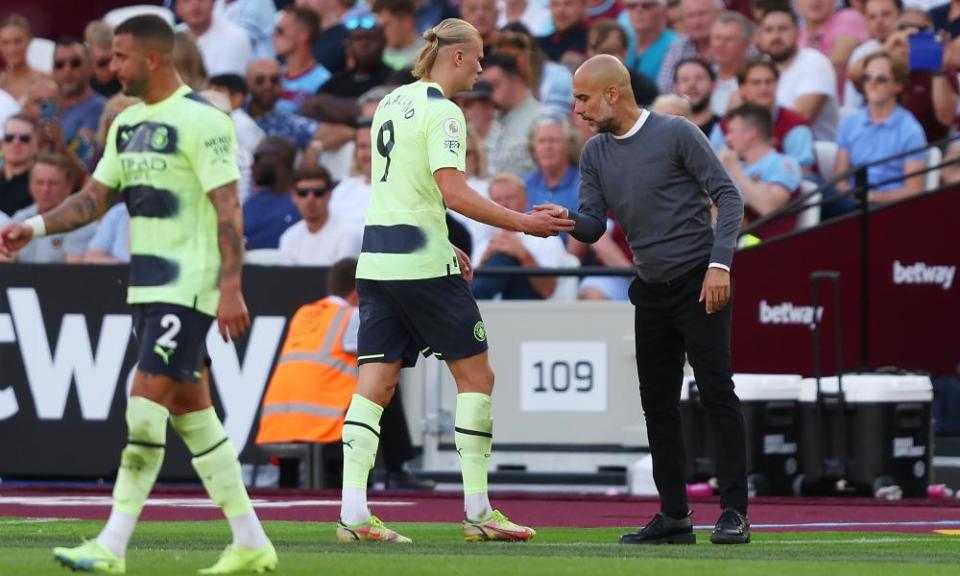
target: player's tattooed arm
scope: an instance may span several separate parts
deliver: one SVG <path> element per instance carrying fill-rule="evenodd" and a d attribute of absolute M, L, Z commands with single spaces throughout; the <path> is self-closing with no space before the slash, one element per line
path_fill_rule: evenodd
<path fill-rule="evenodd" d="M 119 195 L 118 190 L 107 187 L 93 178 L 89 178 L 83 189 L 79 192 L 70 196 L 54 209 L 43 215 L 46 234 L 52 234 L 70 231 L 78 228 L 103 216 L 108 209 L 115 203 Z"/>
<path fill-rule="evenodd" d="M 218 225 L 218 241 L 221 258 L 221 268 L 219 278 L 219 284 L 222 291 L 233 290 L 239 290 L 241 282 L 241 277 L 243 254 L 243 223 L 242 212 L 235 182 L 211 191 L 208 195 L 216 210 Z"/>

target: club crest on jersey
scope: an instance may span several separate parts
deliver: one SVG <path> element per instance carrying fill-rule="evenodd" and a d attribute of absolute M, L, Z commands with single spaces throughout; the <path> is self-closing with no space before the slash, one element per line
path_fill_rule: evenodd
<path fill-rule="evenodd" d="M 167 147 L 169 140 L 167 127 L 161 126 L 155 129 L 151 139 L 151 147 L 156 150 L 163 150 Z"/>
<path fill-rule="evenodd" d="M 451 118 L 446 120 L 443 126 L 444 131 L 449 137 L 454 138 L 459 138 L 462 133 L 462 128 L 461 124 L 456 118 Z"/>

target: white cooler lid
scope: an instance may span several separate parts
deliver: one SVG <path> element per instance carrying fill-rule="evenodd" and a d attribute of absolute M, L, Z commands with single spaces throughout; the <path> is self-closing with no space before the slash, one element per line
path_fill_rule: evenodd
<path fill-rule="evenodd" d="M 782 401 L 799 400 L 803 376 L 791 374 L 742 374 L 738 373 L 733 375 L 735 390 L 740 400 L 745 402 L 756 401 Z M 680 397 L 682 402 L 689 399 L 689 383 L 696 380 L 693 375 L 685 375 Z"/>
<path fill-rule="evenodd" d="M 893 375 L 889 374 L 851 374 L 843 376 L 842 381 L 846 402 L 855 403 L 931 402 L 933 398 L 932 382 L 928 376 L 912 374 Z M 815 378 L 807 378 L 802 381 L 800 396 L 800 401 L 812 403 L 817 401 L 817 384 Z M 838 380 L 836 376 L 822 378 L 820 388 L 824 393 L 838 393 Z"/>

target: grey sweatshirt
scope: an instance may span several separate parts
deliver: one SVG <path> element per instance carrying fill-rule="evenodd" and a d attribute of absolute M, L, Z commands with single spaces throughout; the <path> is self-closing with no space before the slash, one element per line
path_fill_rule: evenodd
<path fill-rule="evenodd" d="M 572 234 L 578 241 L 595 243 L 605 231 L 608 211 L 620 222 L 633 252 L 638 274 L 641 280 L 653 283 L 670 281 L 708 262 L 731 267 L 738 230 L 743 216 L 743 199 L 700 129 L 684 118 L 651 113 L 638 132 L 624 139 L 618 139 L 606 132 L 590 139 L 585 146 L 580 160 L 579 212 L 570 215 L 577 222 Z M 715 234 L 711 226 L 710 199 L 718 206 L 718 220 Z"/>

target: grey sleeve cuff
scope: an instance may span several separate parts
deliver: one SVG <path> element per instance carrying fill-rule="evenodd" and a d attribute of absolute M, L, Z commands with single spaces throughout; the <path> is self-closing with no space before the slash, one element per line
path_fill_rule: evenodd
<path fill-rule="evenodd" d="M 732 247 L 714 245 L 711 252 L 710 261 L 710 266 L 719 265 L 725 267 L 728 271 L 732 267 L 732 263 L 734 250 Z"/>
<path fill-rule="evenodd" d="M 589 215 L 570 211 L 569 218 L 575 222 L 575 227 L 571 234 L 578 241 L 593 244 L 602 236 L 606 229 L 606 221 L 600 221 Z"/>

